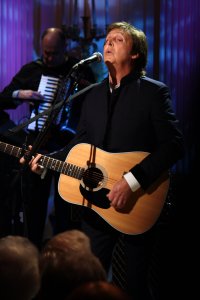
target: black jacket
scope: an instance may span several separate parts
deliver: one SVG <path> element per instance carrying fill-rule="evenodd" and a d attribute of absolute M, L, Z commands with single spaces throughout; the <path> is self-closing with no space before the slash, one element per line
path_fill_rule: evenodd
<path fill-rule="evenodd" d="M 168 87 L 164 83 L 145 77 L 139 77 L 134 73 L 127 76 L 123 79 L 115 97 L 110 96 L 108 79 L 105 79 L 102 83 L 95 87 L 87 94 L 83 103 L 82 113 L 77 134 L 70 144 L 61 151 L 52 155 L 64 161 L 68 153 L 69 149 L 78 143 L 89 143 L 109 152 L 145 151 L 151 153 L 142 162 L 136 165 L 130 170 L 134 175 L 144 189 L 148 188 L 151 183 L 176 163 L 183 156 L 184 150 L 184 144 L 182 134 L 178 128 L 178 122 L 172 108 L 171 98 Z M 110 110 L 110 106 L 109 101 L 113 97 L 115 102 Z"/>

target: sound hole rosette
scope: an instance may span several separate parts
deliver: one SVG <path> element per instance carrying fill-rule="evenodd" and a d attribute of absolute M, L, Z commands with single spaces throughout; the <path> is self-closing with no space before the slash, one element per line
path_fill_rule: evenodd
<path fill-rule="evenodd" d="M 108 180 L 108 176 L 106 170 L 101 166 L 100 165 L 91 163 L 91 164 L 84 167 L 85 171 L 84 172 L 80 183 L 82 187 L 88 191 L 97 191 L 103 188 L 105 188 Z"/>

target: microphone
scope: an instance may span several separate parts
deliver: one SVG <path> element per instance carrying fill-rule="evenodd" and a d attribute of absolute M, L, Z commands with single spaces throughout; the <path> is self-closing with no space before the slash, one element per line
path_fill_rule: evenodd
<path fill-rule="evenodd" d="M 82 60 L 73 66 L 73 69 L 77 69 L 80 66 L 86 65 L 94 62 L 101 62 L 103 58 L 102 54 L 100 52 L 96 52 L 94 53 L 93 54 L 93 55 L 87 58 Z"/>

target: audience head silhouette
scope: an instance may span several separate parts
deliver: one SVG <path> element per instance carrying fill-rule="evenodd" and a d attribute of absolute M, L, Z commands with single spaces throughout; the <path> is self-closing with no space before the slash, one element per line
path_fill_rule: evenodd
<path fill-rule="evenodd" d="M 78 230 L 69 230 L 55 236 L 50 240 L 47 243 L 44 247 L 41 254 L 41 288 L 39 294 L 40 299 L 59 299 L 59 300 L 63 299 L 75 288 L 81 284 L 89 281 L 106 280 L 106 273 L 98 258 L 91 253 L 90 243 L 88 237 L 82 232 Z"/>
<path fill-rule="evenodd" d="M 103 300 L 131 300 L 131 298 L 123 291 L 118 287 L 108 282 L 102 281 L 96 281 L 94 282 L 88 282 L 81 285 L 72 291 L 68 297 L 64 300 Z"/>
<path fill-rule="evenodd" d="M 18 300 L 26 300 L 33 299 L 39 290 L 40 284 L 39 257 L 39 252 L 35 245 L 32 244 L 27 238 L 19 236 L 7 236 L 0 239 L 0 299 L 5 300 L 9 300 L 13 299 Z"/>

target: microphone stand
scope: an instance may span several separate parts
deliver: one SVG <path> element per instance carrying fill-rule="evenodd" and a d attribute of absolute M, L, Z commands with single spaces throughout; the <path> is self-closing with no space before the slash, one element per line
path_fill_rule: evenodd
<path fill-rule="evenodd" d="M 69 73 L 63 81 L 62 80 L 61 86 L 58 91 L 56 98 L 53 104 L 52 105 L 50 113 L 47 118 L 37 137 L 32 146 L 32 149 L 27 153 L 24 155 L 25 161 L 23 168 L 27 168 L 28 164 L 32 158 L 35 155 L 42 144 L 45 137 L 49 130 L 51 125 L 58 115 L 60 111 L 69 99 L 69 98 L 71 94 L 74 90 L 79 81 L 81 74 L 77 74 L 77 69 L 75 70 L 72 66 L 72 68 Z"/>
<path fill-rule="evenodd" d="M 25 187 L 27 187 L 27 182 L 25 179 L 29 178 L 26 175 L 29 170 L 29 163 L 34 155 L 35 156 L 43 143 L 46 136 L 49 130 L 51 125 L 58 115 L 60 111 L 68 100 L 70 96 L 73 92 L 75 88 L 78 83 L 81 76 L 81 71 L 79 74 L 77 67 L 76 69 L 72 67 L 68 75 L 62 81 L 55 100 L 48 115 L 47 119 L 44 124 L 41 130 L 38 134 L 31 148 L 33 149 L 26 151 L 27 144 L 22 149 L 22 156 L 24 156 L 25 160 L 24 164 L 21 166 L 19 171 L 13 181 L 11 185 L 12 189 L 20 178 L 22 208 L 23 218 L 24 232 L 24 236 L 29 237 L 28 231 L 26 211 L 26 205 L 28 197 Z M 16 202 L 12 206 L 12 229 L 14 232 L 14 226 L 15 212 L 16 206 Z M 19 130 L 10 130 L 13 133 Z M 22 126 L 19 128 L 22 129 Z"/>
<path fill-rule="evenodd" d="M 49 115 L 53 110 L 55 110 L 59 109 L 59 112 L 63 104 L 62 101 L 60 101 L 52 107 L 49 108 L 44 110 L 44 111 L 39 113 L 27 121 L 13 128 L 9 129 L 8 130 L 7 134 L 3 134 L 7 137 L 16 133 L 26 127 L 33 122 L 38 120 L 41 117 L 45 115 Z M 72 95 L 70 95 L 70 101 L 74 99 L 82 94 L 83 94 L 95 86 L 99 85 L 101 83 L 94 83 L 87 86 L 87 87 L 79 91 Z M 67 103 L 69 99 L 68 98 L 67 101 L 64 102 Z"/>

